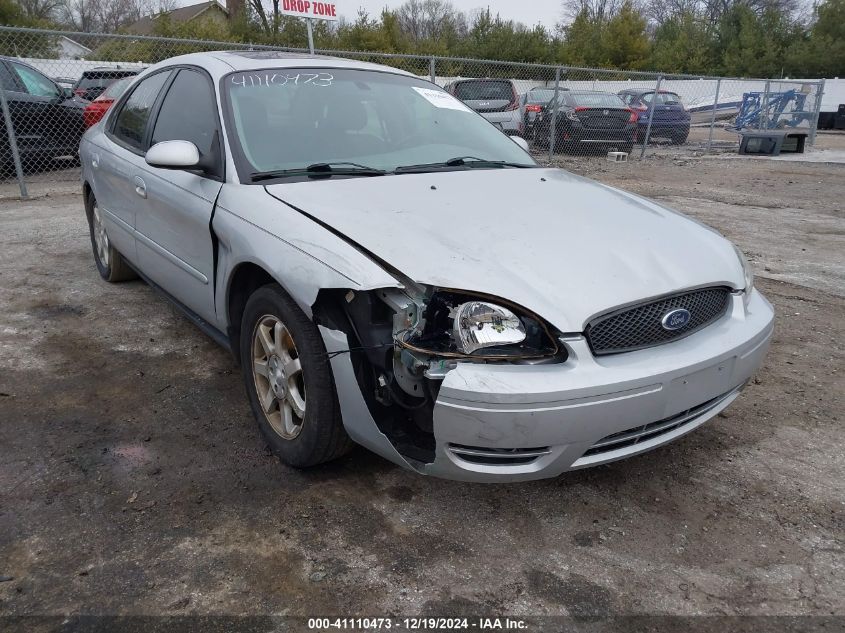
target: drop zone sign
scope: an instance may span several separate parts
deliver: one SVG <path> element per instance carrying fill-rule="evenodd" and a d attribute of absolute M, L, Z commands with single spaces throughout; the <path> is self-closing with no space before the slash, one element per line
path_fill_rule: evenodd
<path fill-rule="evenodd" d="M 280 4 L 280 13 L 303 18 L 318 19 L 333 21 L 339 20 L 335 3 L 308 0 L 282 0 Z"/>

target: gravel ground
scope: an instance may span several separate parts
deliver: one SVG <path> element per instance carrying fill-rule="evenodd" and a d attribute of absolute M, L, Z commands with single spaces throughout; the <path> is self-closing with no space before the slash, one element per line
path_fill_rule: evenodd
<path fill-rule="evenodd" d="M 680 153 L 615 166 L 600 159 L 559 159 L 569 169 L 657 199 L 715 227 L 743 247 L 757 271 L 758 285 L 778 310 L 775 339 L 766 363 L 754 382 L 726 412 L 679 441 L 643 456 L 535 483 L 485 486 L 422 478 L 360 449 L 333 465 L 306 472 L 286 468 L 268 454 L 256 431 L 233 360 L 141 282 L 106 285 L 94 271 L 80 197 L 58 186 L 52 194 L 25 202 L 0 201 L 0 615 L 104 614 L 567 615 L 577 618 L 623 614 L 728 615 L 845 615 L 845 575 L 842 536 L 845 531 L 845 376 L 845 165 L 787 163 L 723 157 L 693 158 Z"/>

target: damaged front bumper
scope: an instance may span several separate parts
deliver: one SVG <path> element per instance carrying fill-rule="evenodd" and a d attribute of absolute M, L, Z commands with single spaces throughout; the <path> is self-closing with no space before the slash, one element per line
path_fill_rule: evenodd
<path fill-rule="evenodd" d="M 460 363 L 444 377 L 433 411 L 433 430 L 436 446 L 433 462 L 425 463 L 403 457 L 378 428 L 362 396 L 348 353 L 335 356 L 331 360 L 345 427 L 352 439 L 395 463 L 424 474 L 459 480 L 486 482 L 518 481 L 553 477 L 565 471 L 605 463 L 650 450 L 691 431 L 729 405 L 761 365 L 773 331 L 773 310 L 767 300 L 755 289 L 745 303 L 741 294 L 733 295 L 730 311 L 719 321 L 683 339 L 644 350 L 595 358 L 581 335 L 560 340 L 570 352 L 565 363 L 531 365 Z M 345 333 L 320 327 L 329 354 L 349 349 Z"/>

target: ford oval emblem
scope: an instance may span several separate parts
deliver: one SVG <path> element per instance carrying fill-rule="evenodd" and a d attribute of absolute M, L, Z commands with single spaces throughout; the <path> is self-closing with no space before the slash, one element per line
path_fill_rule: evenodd
<path fill-rule="evenodd" d="M 691 318 L 691 314 L 688 310 L 681 308 L 669 311 L 662 317 L 661 324 L 664 329 L 671 331 L 679 330 L 689 324 Z"/>

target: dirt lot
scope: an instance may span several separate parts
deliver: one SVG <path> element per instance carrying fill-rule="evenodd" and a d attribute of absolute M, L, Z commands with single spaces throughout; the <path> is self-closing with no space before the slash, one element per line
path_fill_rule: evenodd
<path fill-rule="evenodd" d="M 0 202 L 0 577 L 0 615 L 62 614 L 521 615 L 566 614 L 579 618 L 614 614 L 845 615 L 845 427 L 845 166 L 730 158 L 692 158 L 677 154 L 617 166 L 600 159 L 560 159 L 567 168 L 657 199 L 718 228 L 750 255 L 761 288 L 778 310 L 775 342 L 758 378 L 727 412 L 676 443 L 633 459 L 540 482 L 493 487 L 423 479 L 360 449 L 334 465 L 302 473 L 284 467 L 268 454 L 252 421 L 236 367 L 230 358 L 141 282 L 112 285 L 100 281 L 94 268 L 79 196 L 60 189 L 29 202 Z"/>

